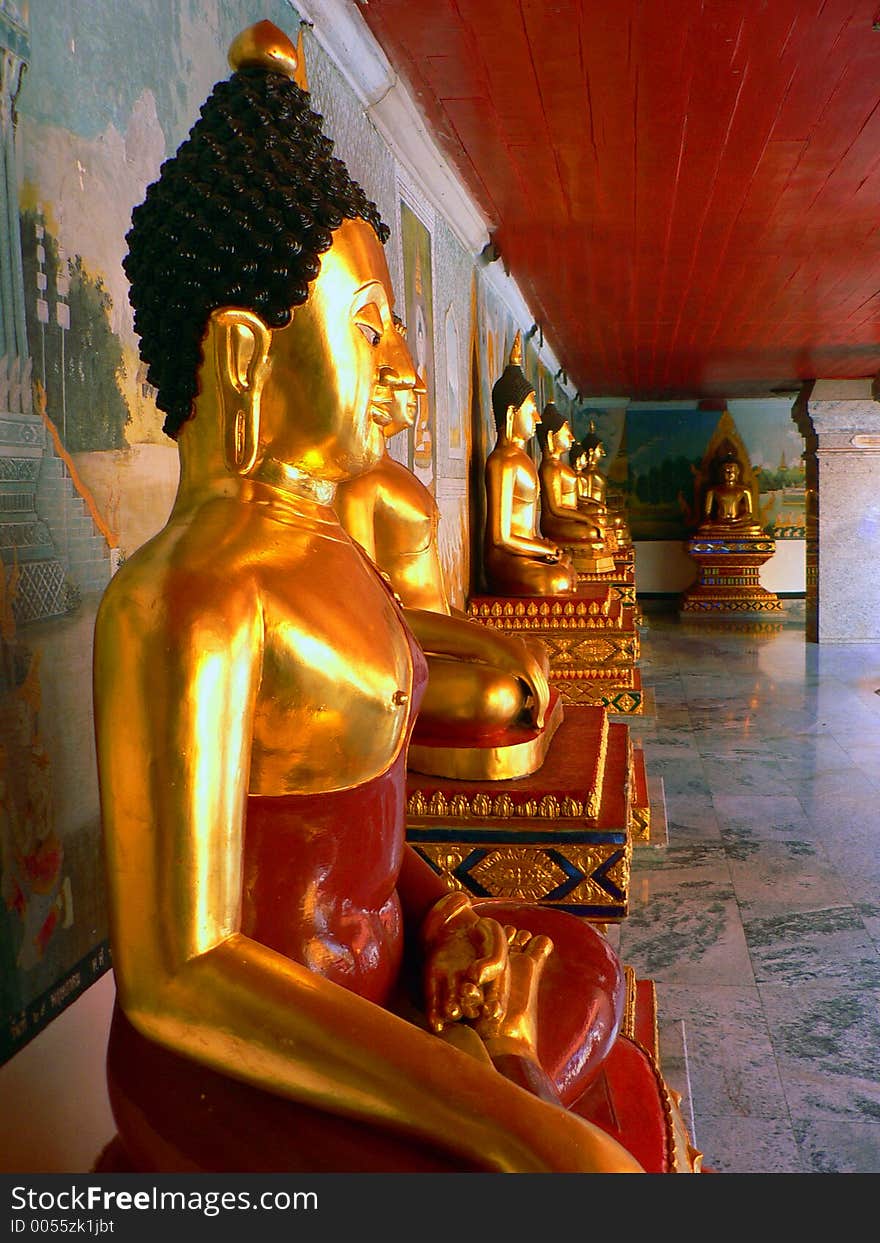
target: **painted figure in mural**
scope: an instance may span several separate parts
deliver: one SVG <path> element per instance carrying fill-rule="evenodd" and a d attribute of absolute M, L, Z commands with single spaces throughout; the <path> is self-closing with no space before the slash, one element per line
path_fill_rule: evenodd
<path fill-rule="evenodd" d="M 485 473 L 487 513 L 484 549 L 485 572 L 490 591 L 504 595 L 554 595 L 572 593 L 576 588 L 577 574 L 558 541 L 538 535 L 538 504 L 540 492 L 538 472 L 526 448 L 541 421 L 537 408 L 534 388 L 523 373 L 521 335 L 517 333 L 508 364 L 492 391 L 492 403 L 497 432 L 497 442 L 486 462 Z"/>
<path fill-rule="evenodd" d="M 600 555 L 606 552 L 607 531 L 601 515 L 593 506 L 588 511 L 579 504 L 578 481 L 574 471 L 564 458 L 575 442 L 571 427 L 553 402 L 548 402 L 543 410 L 537 432 L 542 451 L 539 473 L 541 500 L 540 527 L 544 535 L 565 545 L 585 545 Z"/>
<path fill-rule="evenodd" d="M 435 498 L 413 472 L 386 453 L 374 468 L 338 485 L 335 506 L 342 525 L 379 567 L 404 607 L 405 616 L 428 660 L 428 681 L 414 732 L 415 741 L 449 740 L 459 747 L 499 741 L 512 726 L 523 724 L 542 731 L 550 699 L 546 651 L 541 644 L 496 632 L 471 621 L 451 607 L 438 548 L 439 511 Z M 416 413 L 418 389 L 412 386 L 413 365 L 401 374 L 386 369 L 381 376 L 381 387 L 374 390 L 374 407 L 388 410 L 383 429 L 386 439 L 412 428 Z M 431 771 L 440 775 L 441 756 L 433 750 Z M 510 777 L 525 775 L 527 768 L 506 773 Z M 446 775 L 456 775 L 454 765 Z"/>
<path fill-rule="evenodd" d="M 733 532 L 754 534 L 760 532 L 761 528 L 754 520 L 752 497 L 750 491 L 742 482 L 740 462 L 733 456 L 727 456 L 716 464 L 717 481 L 707 488 L 703 503 L 703 521 L 698 529 L 701 533 L 712 532 L 728 533 Z"/>
<path fill-rule="evenodd" d="M 607 481 L 599 466 L 600 461 L 605 455 L 605 448 L 591 420 L 589 431 L 580 441 L 575 441 L 569 451 L 569 464 L 576 474 L 578 504 L 588 516 L 594 515 L 598 525 L 614 530 L 620 538 L 626 534 L 626 522 L 623 516 L 609 507 L 607 500 Z"/>
<path fill-rule="evenodd" d="M 126 265 L 142 352 L 180 454 L 180 488 L 166 528 L 124 563 L 106 591 L 96 624 L 94 677 L 97 748 L 118 1000 L 107 1054 L 111 1102 L 130 1163 L 141 1170 L 639 1170 L 638 1163 L 605 1132 L 558 1106 L 576 1099 L 615 1041 L 623 1004 L 621 966 L 603 937 L 577 919 L 523 905 L 493 906 L 491 919 L 460 893 L 450 893 L 404 842 L 405 748 L 426 680 L 424 658 L 390 589 L 341 526 L 332 506 L 336 484 L 380 463 L 389 411 L 388 375 L 396 375 L 405 403 L 416 379 L 395 322 L 379 214 L 337 159 L 294 75 L 297 55 L 286 36 L 261 22 L 232 44 L 233 77 L 215 87 L 192 131 L 134 213 Z"/>

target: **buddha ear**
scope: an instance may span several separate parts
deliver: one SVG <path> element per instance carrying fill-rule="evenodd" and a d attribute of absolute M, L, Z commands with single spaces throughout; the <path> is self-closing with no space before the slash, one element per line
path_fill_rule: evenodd
<path fill-rule="evenodd" d="M 556 433 L 549 428 L 546 433 L 546 440 L 548 452 L 551 457 L 557 453 L 557 446 Z"/>
<path fill-rule="evenodd" d="M 272 332 L 260 317 L 249 311 L 237 308 L 225 308 L 212 312 L 209 323 L 213 333 L 215 366 L 222 407 L 224 457 L 229 470 L 241 475 L 247 474 L 257 461 L 260 433 L 260 402 Z"/>
<path fill-rule="evenodd" d="M 505 424 L 505 435 L 507 440 L 511 439 L 513 430 L 513 424 L 517 408 L 512 405 L 508 405 L 506 413 Z"/>

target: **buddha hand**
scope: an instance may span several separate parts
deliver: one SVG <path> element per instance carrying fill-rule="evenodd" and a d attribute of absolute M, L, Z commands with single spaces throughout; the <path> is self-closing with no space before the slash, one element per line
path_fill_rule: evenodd
<path fill-rule="evenodd" d="M 445 894 L 430 910 L 422 927 L 421 936 L 425 951 L 424 971 L 427 1017 L 430 1029 L 439 1035 L 450 1024 L 461 1021 L 496 1020 L 506 1012 L 510 991 L 508 940 L 501 924 L 491 918 L 479 916 L 472 908 L 469 898 L 463 892 Z"/>
<path fill-rule="evenodd" d="M 510 988 L 507 1005 L 504 1012 L 493 1016 L 485 1015 L 472 1023 L 493 1058 L 501 1054 L 511 1054 L 537 1062 L 537 1013 L 538 987 L 543 968 L 554 946 L 550 937 L 505 925 L 504 932 L 508 944 L 509 958 Z"/>

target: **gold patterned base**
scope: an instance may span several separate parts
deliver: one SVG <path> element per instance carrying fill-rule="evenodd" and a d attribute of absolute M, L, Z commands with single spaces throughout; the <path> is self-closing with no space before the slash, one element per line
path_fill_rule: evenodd
<path fill-rule="evenodd" d="M 658 1013 L 656 987 L 652 979 L 637 979 L 632 967 L 624 966 L 626 993 L 625 1011 L 621 1027 L 621 1034 L 638 1045 L 649 1058 L 655 1074 L 666 1132 L 667 1172 L 677 1174 L 695 1174 L 702 1173 L 704 1154 L 693 1145 L 683 1116 L 681 1095 L 669 1087 L 663 1074 L 660 1057 Z"/>
<path fill-rule="evenodd" d="M 524 598 L 489 596 L 473 597 L 469 603 L 469 616 L 484 625 L 512 634 L 530 633 L 540 638 L 548 653 L 550 683 L 559 693 L 564 703 L 606 706 L 613 712 L 638 713 L 641 709 L 641 685 L 636 665 L 640 655 L 640 633 L 636 626 L 634 612 L 609 585 L 596 583 L 584 588 L 584 594 L 562 600 L 548 597 Z"/>
<path fill-rule="evenodd" d="M 565 705 L 585 705 L 605 707 L 611 714 L 640 715 L 645 711 L 645 699 L 639 669 L 631 668 L 607 671 L 589 670 L 572 671 L 566 676 L 556 676 L 551 669 L 552 685 L 558 690 Z"/>
<path fill-rule="evenodd" d="M 615 557 L 611 551 L 599 552 L 574 545 L 564 545 L 564 551 L 572 561 L 580 579 L 581 574 L 588 575 L 594 575 L 613 574 L 615 567 Z"/>
<path fill-rule="evenodd" d="M 698 567 L 698 581 L 682 597 L 680 611 L 682 615 L 738 616 L 781 612 L 782 604 L 777 596 L 759 584 L 759 569 L 775 553 L 775 540 L 762 536 L 743 536 L 735 538 L 696 536 L 688 541 L 687 551 Z"/>
<path fill-rule="evenodd" d="M 650 842 L 651 818 L 651 811 L 644 751 L 639 747 L 633 747 L 633 756 L 631 826 L 631 833 L 634 844 L 644 844 Z"/>
<path fill-rule="evenodd" d="M 729 593 L 724 595 L 706 592 L 698 594 L 694 592 L 686 597 L 682 602 L 680 611 L 684 614 L 707 614 L 715 616 L 724 615 L 736 616 L 741 614 L 766 613 L 779 613 L 782 608 L 782 602 L 772 593 L 767 592 L 762 595 L 756 593 L 742 594 Z"/>
<path fill-rule="evenodd" d="M 561 697 L 557 695 L 551 706 L 543 731 L 521 730 L 514 732 L 504 742 L 482 745 L 468 744 L 460 746 L 434 745 L 424 742 L 410 744 L 407 759 L 409 770 L 419 773 L 472 781 L 494 781 L 515 779 L 535 773 L 543 764 L 554 736 L 563 718 L 563 707 Z"/>
<path fill-rule="evenodd" d="M 407 839 L 451 889 L 462 889 L 477 896 L 525 900 L 554 906 L 600 922 L 618 921 L 627 914 L 631 857 L 630 817 L 632 748 L 627 725 L 610 722 L 602 708 L 568 708 L 541 770 L 526 779 L 489 784 L 435 779 L 408 773 Z"/>

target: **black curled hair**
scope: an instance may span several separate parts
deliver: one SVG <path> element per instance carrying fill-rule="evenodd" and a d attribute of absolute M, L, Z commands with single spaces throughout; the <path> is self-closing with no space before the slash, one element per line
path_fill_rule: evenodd
<path fill-rule="evenodd" d="M 601 437 L 593 431 L 588 431 L 573 449 L 573 453 L 576 449 L 580 452 L 586 453 L 591 452 L 603 445 Z"/>
<path fill-rule="evenodd" d="M 200 117 L 174 156 L 162 164 L 158 180 L 148 187 L 144 202 L 133 210 L 125 267 L 142 359 L 148 366 L 147 380 L 158 389 L 157 404 L 165 413 L 164 431 L 174 439 L 194 408 L 202 340 L 211 312 L 226 305 L 252 311 L 274 329 L 290 322 L 290 310 L 308 300 L 308 287 L 319 271 L 321 254 L 331 247 L 333 232 L 347 219 L 363 218 L 384 244 L 390 232 L 360 186 L 352 181 L 343 162 L 332 156 L 334 143 L 321 131 L 322 117 L 309 108 L 310 97 L 291 78 L 274 71 L 248 67 L 217 84 L 200 110 Z"/>
<path fill-rule="evenodd" d="M 545 451 L 547 446 L 548 432 L 556 433 L 564 426 L 567 420 L 563 416 L 554 402 L 548 401 L 541 414 L 541 420 L 537 427 L 536 432 L 541 450 Z"/>
<path fill-rule="evenodd" d="M 504 371 L 493 387 L 492 392 L 492 405 L 496 428 L 500 433 L 505 427 L 508 407 L 519 408 L 530 394 L 535 393 L 535 388 L 528 380 L 520 366 L 515 363 L 508 363 Z"/>

